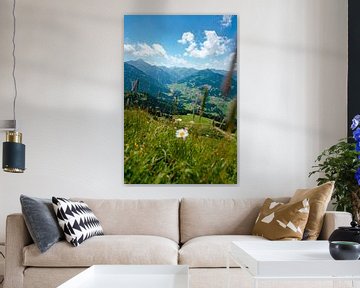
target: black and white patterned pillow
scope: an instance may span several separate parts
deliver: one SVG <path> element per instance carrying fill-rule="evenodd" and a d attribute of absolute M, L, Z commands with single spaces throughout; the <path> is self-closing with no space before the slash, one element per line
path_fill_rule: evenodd
<path fill-rule="evenodd" d="M 82 202 L 76 202 L 63 198 L 56 197 L 52 197 L 52 201 L 55 213 L 58 220 L 60 226 L 63 230 L 67 241 L 75 246 L 78 246 L 87 239 L 99 235 L 104 235 L 103 230 L 101 226 L 99 221 L 91 210 L 86 203 Z"/>

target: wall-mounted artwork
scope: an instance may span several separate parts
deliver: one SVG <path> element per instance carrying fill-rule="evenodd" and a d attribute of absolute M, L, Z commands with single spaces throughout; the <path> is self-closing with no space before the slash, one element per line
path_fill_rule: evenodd
<path fill-rule="evenodd" d="M 237 70 L 236 63 L 237 15 L 125 15 L 124 20 L 124 184 L 236 184 L 238 176 L 237 171 L 237 144 L 238 140 L 237 105 Z"/>

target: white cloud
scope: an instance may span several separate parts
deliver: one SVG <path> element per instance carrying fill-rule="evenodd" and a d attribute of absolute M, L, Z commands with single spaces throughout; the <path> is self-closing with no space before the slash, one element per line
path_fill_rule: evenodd
<path fill-rule="evenodd" d="M 210 68 L 211 68 L 228 71 L 230 68 L 233 56 L 234 56 L 234 52 L 228 54 L 224 57 L 221 57 L 221 59 L 215 59 L 213 58 L 208 61 L 204 64 L 203 64 L 201 69 Z"/>
<path fill-rule="evenodd" d="M 227 44 L 231 41 L 225 37 L 220 36 L 219 37 L 215 31 L 210 31 L 206 30 L 204 31 L 205 37 L 205 41 L 199 44 L 200 48 L 198 48 L 198 44 L 195 41 L 195 37 L 191 32 L 187 32 L 183 33 L 182 38 L 178 42 L 182 44 L 187 44 L 189 45 L 185 50 L 184 56 L 189 56 L 197 58 L 204 58 L 210 56 L 217 55 L 215 56 L 221 55 L 225 53 L 227 49 Z"/>
<path fill-rule="evenodd" d="M 167 53 L 163 47 L 161 46 L 163 45 L 157 44 L 156 43 L 152 45 L 152 48 L 156 51 L 158 55 L 165 57 L 167 54 Z"/>
<path fill-rule="evenodd" d="M 169 66 L 174 66 L 189 67 L 192 65 L 182 57 L 174 56 L 169 56 L 167 57 L 169 64 Z"/>
<path fill-rule="evenodd" d="M 163 46 L 157 43 L 152 44 L 151 46 L 145 43 L 140 43 L 136 44 L 124 44 L 124 49 L 125 53 L 138 57 L 146 57 L 157 56 L 166 57 L 167 53 Z"/>
<path fill-rule="evenodd" d="M 208 55 L 220 55 L 224 54 L 227 48 L 226 45 L 231 41 L 223 37 L 217 35 L 215 31 L 205 31 L 206 39 L 201 50 L 206 50 Z"/>
<path fill-rule="evenodd" d="M 231 25 L 232 21 L 232 15 L 223 15 L 223 17 L 220 23 L 223 27 L 229 27 Z"/>
<path fill-rule="evenodd" d="M 235 57 L 235 52 L 230 53 L 225 59 L 224 62 L 225 67 L 228 67 L 224 70 L 229 70 L 231 66 L 233 59 L 234 55 Z M 236 66 L 235 64 L 235 68 L 236 70 Z"/>
<path fill-rule="evenodd" d="M 133 53 L 131 52 L 135 51 L 135 47 L 133 45 L 129 44 L 124 44 L 124 49 L 125 53 Z"/>
<path fill-rule="evenodd" d="M 187 44 L 188 42 L 192 42 L 194 41 L 194 37 L 193 33 L 189 32 L 185 32 L 184 34 L 183 32 L 182 38 L 176 42 L 183 44 Z"/>
<path fill-rule="evenodd" d="M 182 57 L 178 55 L 172 56 L 174 55 L 167 55 L 166 57 L 156 58 L 152 58 L 146 59 L 147 62 L 153 65 L 159 66 L 174 67 L 184 67 L 191 68 L 195 67 L 195 64 L 193 63 L 188 62 L 187 60 Z"/>
<path fill-rule="evenodd" d="M 146 59 L 147 62 L 154 65 L 162 65 L 170 67 L 172 66 L 187 67 L 192 67 L 192 64 L 190 63 L 180 55 L 169 55 L 161 44 L 155 43 L 151 45 L 144 43 L 139 43 L 137 44 L 124 44 L 124 50 L 125 54 L 130 57 L 130 59 L 134 57 L 137 58 L 141 57 Z"/>

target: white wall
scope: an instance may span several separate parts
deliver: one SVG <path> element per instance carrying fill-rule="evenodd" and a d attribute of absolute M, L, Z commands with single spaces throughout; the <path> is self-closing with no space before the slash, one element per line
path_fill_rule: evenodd
<path fill-rule="evenodd" d="M 347 2 L 343 0 L 183 0 L 105 0 L 51 1 L 35 0 L 27 1 L 17 0 L 17 77 L 19 90 L 18 105 L 18 119 L 27 149 L 27 172 L 21 176 L 0 172 L 0 241 L 4 240 L 6 214 L 20 210 L 19 197 L 21 193 L 40 197 L 61 196 L 82 196 L 98 198 L 177 197 L 255 197 L 291 195 L 296 188 L 313 185 L 314 181 L 306 178 L 315 157 L 322 149 L 346 135 L 347 12 Z M 125 13 L 182 14 L 239 14 L 240 77 L 239 128 L 239 185 L 161 185 L 123 185 L 123 60 L 122 56 L 123 34 L 123 17 Z M 11 119 L 11 104 L 13 93 L 11 74 L 11 0 L 5 0 L 0 3 L 0 119 Z"/>

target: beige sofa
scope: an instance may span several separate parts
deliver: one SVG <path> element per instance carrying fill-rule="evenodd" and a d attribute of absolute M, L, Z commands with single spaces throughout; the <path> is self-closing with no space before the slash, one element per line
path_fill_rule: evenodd
<path fill-rule="evenodd" d="M 42 255 L 32 241 L 21 214 L 8 215 L 6 229 L 6 243 L 5 288 L 48 288 L 55 287 L 92 265 L 97 264 L 184 264 L 190 266 L 190 288 L 221 288 L 226 287 L 227 274 L 225 269 L 227 251 L 231 241 L 237 240 L 268 241 L 263 238 L 249 235 L 264 199 L 243 200 L 239 199 L 197 199 L 185 198 L 180 201 L 176 199 L 140 200 L 118 200 L 80 199 L 86 202 L 99 219 L 106 235 L 91 238 L 78 247 L 73 247 L 65 241 L 59 242 Z M 351 218 L 350 214 L 343 212 L 326 212 L 322 234 L 321 238 L 326 239 L 337 226 L 349 224 Z M 231 287 L 236 287 L 242 281 L 243 273 L 235 264 L 231 262 Z"/>

